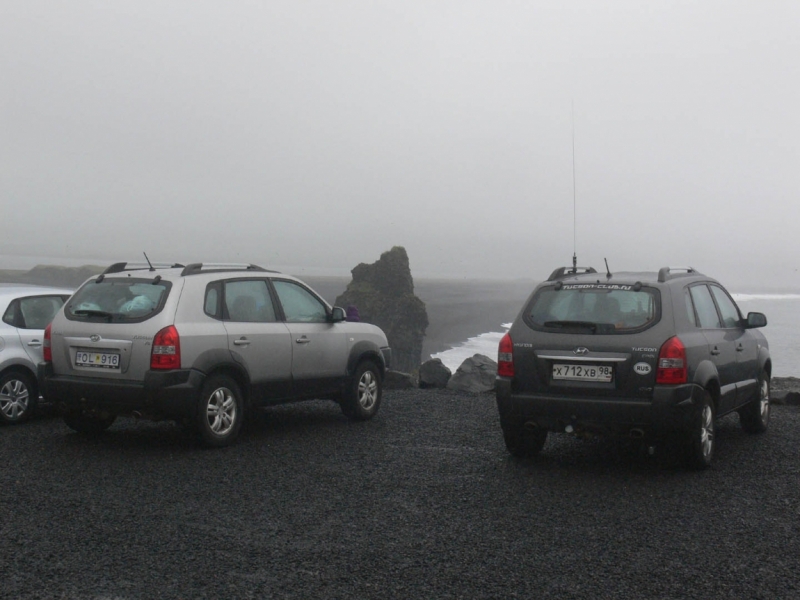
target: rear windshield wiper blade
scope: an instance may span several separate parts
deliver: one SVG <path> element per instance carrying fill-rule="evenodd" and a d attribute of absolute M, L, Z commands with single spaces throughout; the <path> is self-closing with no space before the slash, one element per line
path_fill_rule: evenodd
<path fill-rule="evenodd" d="M 590 330 L 594 333 L 597 329 L 597 323 L 586 321 L 549 321 L 544 323 L 544 327 L 559 328 L 568 328 L 572 329 L 577 328 Z"/>
<path fill-rule="evenodd" d="M 96 317 L 100 317 L 107 318 L 110 322 L 114 315 L 106 311 L 89 309 L 80 309 L 71 311 L 75 315 L 81 316 Z"/>

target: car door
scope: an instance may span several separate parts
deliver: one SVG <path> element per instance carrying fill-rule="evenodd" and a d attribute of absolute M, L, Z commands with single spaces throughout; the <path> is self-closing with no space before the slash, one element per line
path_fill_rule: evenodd
<path fill-rule="evenodd" d="M 346 373 L 348 353 L 347 337 L 342 327 L 329 321 L 327 307 L 313 292 L 296 282 L 287 280 L 273 279 L 272 283 L 280 303 L 287 327 L 291 333 L 292 345 L 292 374 L 295 391 L 301 395 L 310 396 L 339 392 L 342 380 Z"/>
<path fill-rule="evenodd" d="M 43 360 L 42 349 L 44 330 L 67 299 L 59 295 L 48 295 L 46 296 L 32 296 L 18 299 L 16 309 L 17 313 L 15 322 L 22 346 L 35 365 Z"/>
<path fill-rule="evenodd" d="M 225 280 L 209 286 L 206 293 L 206 312 L 212 315 L 221 308 L 223 321 L 227 334 L 229 349 L 235 360 L 243 365 L 250 378 L 252 397 L 257 404 L 266 404 L 292 396 L 291 373 L 291 360 L 292 351 L 290 334 L 285 324 L 277 319 L 274 303 L 266 281 L 262 279 Z M 216 307 L 217 299 L 221 295 L 223 299 L 221 307 Z"/>
<path fill-rule="evenodd" d="M 720 390 L 720 413 L 727 412 L 735 406 L 737 393 L 738 369 L 735 346 L 737 335 L 735 329 L 724 327 L 708 285 L 704 284 L 690 286 L 689 290 L 696 310 L 699 323 L 708 342 L 709 357 L 716 367 L 719 378 Z"/>
<path fill-rule="evenodd" d="M 721 286 L 710 284 L 710 288 L 722 319 L 722 324 L 726 331 L 726 338 L 731 340 L 735 350 L 736 364 L 735 374 L 736 384 L 736 405 L 742 405 L 752 398 L 757 388 L 758 380 L 757 366 L 758 351 L 757 342 L 751 332 L 744 327 L 744 321 L 735 303 L 726 291 Z"/>

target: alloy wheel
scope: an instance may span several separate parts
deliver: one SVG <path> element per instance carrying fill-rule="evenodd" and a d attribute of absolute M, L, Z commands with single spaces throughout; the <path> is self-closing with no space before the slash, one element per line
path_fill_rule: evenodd
<path fill-rule="evenodd" d="M 223 436 L 229 433 L 233 427 L 237 416 L 237 408 L 235 399 L 231 390 L 225 387 L 220 387 L 210 394 L 207 403 L 206 411 L 209 428 L 216 435 Z"/>
<path fill-rule="evenodd" d="M 378 385 L 374 373 L 369 370 L 365 370 L 358 383 L 358 400 L 362 408 L 369 411 L 377 401 Z"/>
<path fill-rule="evenodd" d="M 19 418 L 28 410 L 29 400 L 29 391 L 24 382 L 18 379 L 11 379 L 5 383 L 0 391 L 0 410 L 5 415 L 8 420 L 13 421 Z"/>

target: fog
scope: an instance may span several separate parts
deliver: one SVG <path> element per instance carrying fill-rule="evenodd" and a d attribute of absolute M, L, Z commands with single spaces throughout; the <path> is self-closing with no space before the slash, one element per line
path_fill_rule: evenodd
<path fill-rule="evenodd" d="M 40 2 L 28 0 L 0 6 L 0 196 L 3 232 L 0 253 L 6 266 L 29 257 L 82 261 L 139 259 L 145 250 L 153 261 L 246 261 L 307 273 L 345 274 L 358 262 L 372 262 L 393 245 L 405 245 L 416 277 L 546 277 L 553 268 L 570 263 L 575 248 L 580 263 L 626 271 L 687 264 L 735 285 L 800 286 L 797 228 L 800 185 L 800 2 L 558 1 L 549 2 L 471 1 L 190 1 Z"/>

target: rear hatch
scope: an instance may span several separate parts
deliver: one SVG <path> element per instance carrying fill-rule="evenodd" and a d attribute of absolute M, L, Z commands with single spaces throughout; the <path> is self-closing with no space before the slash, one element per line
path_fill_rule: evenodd
<path fill-rule="evenodd" d="M 51 338 L 53 369 L 56 374 L 119 380 L 143 380 L 145 372 L 150 369 L 152 343 L 155 336 L 163 327 L 172 324 L 182 281 L 174 284 L 159 277 L 150 279 L 127 277 L 98 278 L 85 283 L 70 299 L 52 325 Z"/>
<path fill-rule="evenodd" d="M 651 397 L 655 383 L 659 347 L 669 336 L 670 325 L 662 320 L 661 294 L 658 289 L 640 284 L 566 284 L 558 282 L 541 288 L 532 297 L 509 332 L 513 344 L 514 386 L 517 392 L 600 398 L 605 397 L 638 399 Z"/>

